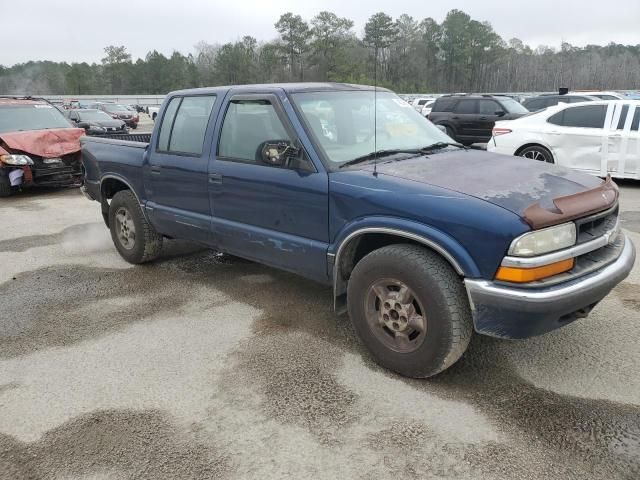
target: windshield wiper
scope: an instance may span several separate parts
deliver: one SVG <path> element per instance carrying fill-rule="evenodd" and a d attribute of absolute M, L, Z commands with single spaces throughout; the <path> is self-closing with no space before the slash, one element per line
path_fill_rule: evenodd
<path fill-rule="evenodd" d="M 377 158 L 381 158 L 387 156 L 406 153 L 407 154 L 419 154 L 423 152 L 419 149 L 390 149 L 388 150 L 382 150 L 374 151 L 341 164 L 339 168 L 341 168 L 353 165 Z"/>
<path fill-rule="evenodd" d="M 341 164 L 339 168 L 341 168 L 357 164 L 377 158 L 398 154 L 420 155 L 431 151 L 453 146 L 463 148 L 463 145 L 457 143 L 438 142 L 416 149 L 396 149 L 380 150 L 372 152 Z"/>

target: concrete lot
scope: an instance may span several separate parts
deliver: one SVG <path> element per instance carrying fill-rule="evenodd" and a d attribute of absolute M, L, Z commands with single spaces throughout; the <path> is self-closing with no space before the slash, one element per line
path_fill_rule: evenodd
<path fill-rule="evenodd" d="M 0 203 L 0 479 L 348 478 L 579 479 L 640 479 L 640 267 L 585 319 L 539 338 L 509 342 L 475 336 L 468 353 L 453 368 L 430 381 L 407 380 L 376 367 L 354 338 L 347 318 L 332 315 L 330 290 L 293 276 L 178 242 L 168 242 L 163 258 L 150 265 L 132 267 L 119 258 L 101 219 L 98 204 L 84 199 L 77 190 L 27 192 Z M 622 185 L 622 218 L 635 243 L 640 246 L 640 184 L 629 182 Z"/>

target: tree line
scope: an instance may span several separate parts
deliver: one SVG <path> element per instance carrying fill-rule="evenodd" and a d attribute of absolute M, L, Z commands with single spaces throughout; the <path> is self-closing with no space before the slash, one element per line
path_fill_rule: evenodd
<path fill-rule="evenodd" d="M 495 32 L 490 23 L 475 20 L 461 10 L 451 10 L 440 24 L 431 17 L 420 20 L 404 14 L 395 19 L 382 12 L 371 15 L 360 37 L 355 33 L 353 21 L 324 10 L 308 21 L 290 12 L 282 14 L 274 26 L 279 36 L 272 41 L 260 42 L 248 35 L 234 42 L 216 45 L 201 40 L 188 55 L 175 51 L 168 57 L 154 50 L 134 61 L 124 46 L 107 46 L 100 64 L 32 61 L 8 67 L 0 66 L 0 93 L 89 95 L 94 94 L 163 94 L 172 90 L 200 86 L 297 81 L 332 81 L 381 85 L 403 93 L 432 92 L 463 92 L 555 91 L 563 85 L 575 89 L 640 89 L 640 46 L 614 44 L 579 47 L 563 42 L 559 48 L 540 46 L 533 49 L 516 37 L 506 41 Z"/>

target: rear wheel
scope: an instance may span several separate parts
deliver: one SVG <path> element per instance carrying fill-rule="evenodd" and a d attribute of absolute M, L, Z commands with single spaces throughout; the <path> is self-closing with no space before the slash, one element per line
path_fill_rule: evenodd
<path fill-rule="evenodd" d="M 554 160 L 553 156 L 549 150 L 541 146 L 537 145 L 533 145 L 522 150 L 518 153 L 519 156 L 547 163 L 553 164 Z"/>
<path fill-rule="evenodd" d="M 130 190 L 121 190 L 114 195 L 109 208 L 109 223 L 112 239 L 119 253 L 126 261 L 136 264 L 148 262 L 158 257 L 162 246 L 162 238 L 147 221 L 135 196 Z"/>
<path fill-rule="evenodd" d="M 349 313 L 357 335 L 372 354 L 377 363 L 384 367 L 409 377 L 419 378 L 430 377 L 446 369 L 458 360 L 467 348 L 472 332 L 471 314 L 463 283 L 447 262 L 435 253 L 419 246 L 400 244 L 381 248 L 364 257 L 355 267 L 348 284 L 348 301 Z"/>

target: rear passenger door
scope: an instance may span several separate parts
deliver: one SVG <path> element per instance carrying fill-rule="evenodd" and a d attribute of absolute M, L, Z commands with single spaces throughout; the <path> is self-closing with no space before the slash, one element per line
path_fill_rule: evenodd
<path fill-rule="evenodd" d="M 173 237 L 192 240 L 208 244 L 212 243 L 211 226 L 211 213 L 209 201 L 207 172 L 210 147 L 204 141 L 212 112 L 216 99 L 216 95 L 174 96 L 165 109 L 154 144 L 149 146 L 148 161 L 144 168 L 148 202 L 147 207 L 155 226 L 161 233 Z"/>
<path fill-rule="evenodd" d="M 452 118 L 454 121 L 457 128 L 457 138 L 463 141 L 468 140 L 475 140 L 476 135 L 479 135 L 480 129 L 478 125 L 478 99 L 460 98 L 455 107 Z"/>
<path fill-rule="evenodd" d="M 224 107 L 224 115 L 220 116 L 216 129 L 218 141 L 217 154 L 209 165 L 209 185 L 213 215 L 213 230 L 223 251 L 307 276 L 321 281 L 326 280 L 326 254 L 328 242 L 328 180 L 326 172 L 311 162 L 303 148 L 279 98 L 273 94 L 233 95 Z M 266 142 L 285 144 L 299 148 L 299 154 L 282 166 L 273 165 L 263 160 L 261 152 Z"/>
<path fill-rule="evenodd" d="M 487 141 L 491 138 L 493 128 L 496 121 L 500 118 L 497 112 L 503 111 L 506 115 L 506 112 L 502 106 L 496 101 L 492 99 L 480 99 L 478 107 L 479 108 L 478 125 L 478 135 Z"/>
<path fill-rule="evenodd" d="M 558 162 L 564 166 L 593 173 L 600 173 L 603 156 L 603 139 L 606 140 L 604 128 L 607 105 L 579 105 L 566 108 L 549 118 L 548 122 L 561 128 L 551 129 L 548 141 L 553 146 Z"/>
<path fill-rule="evenodd" d="M 605 141 L 603 145 L 603 153 L 605 160 L 602 165 L 601 176 L 609 173 L 613 176 L 621 177 L 640 178 L 640 103 L 631 102 L 627 103 L 617 102 L 611 102 L 605 122 Z"/>

